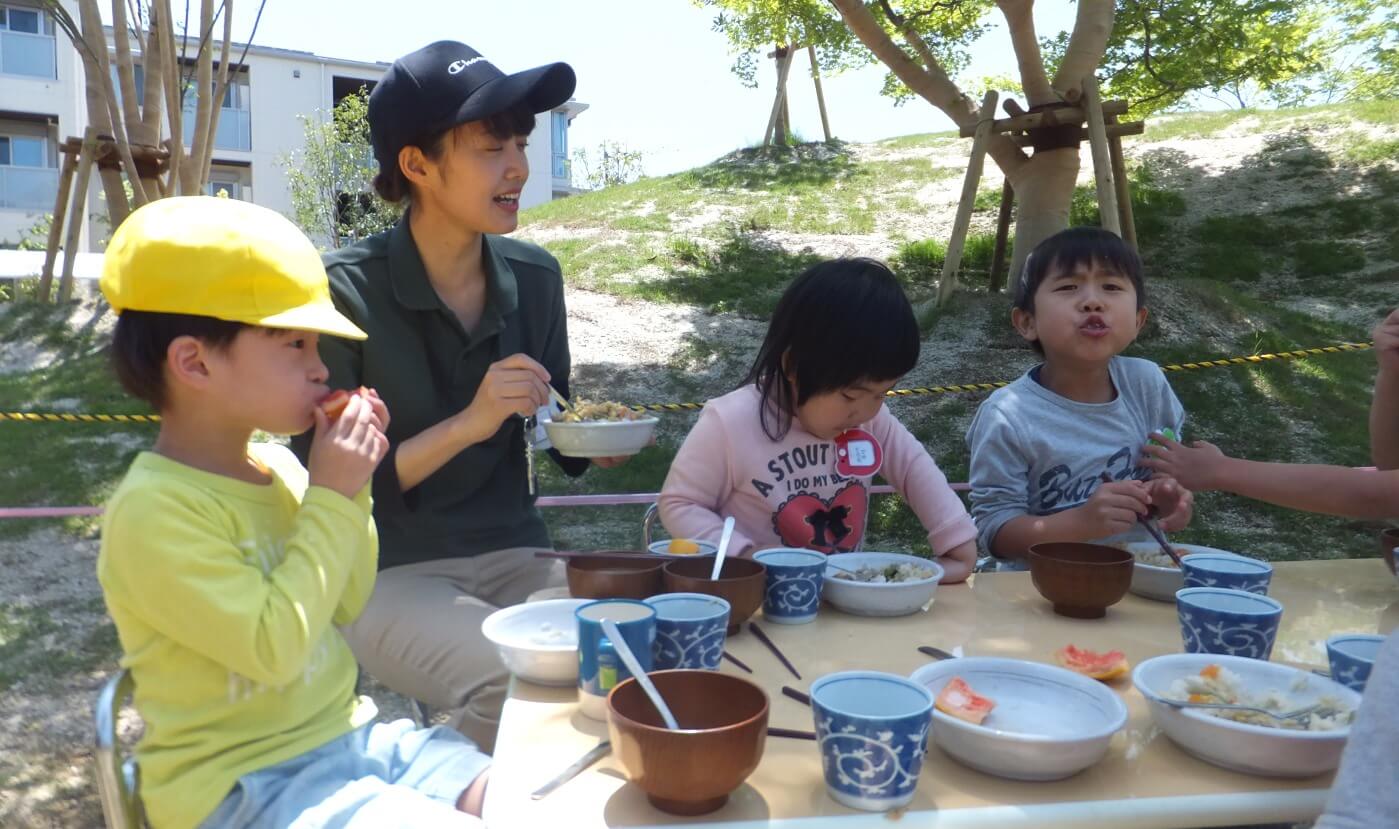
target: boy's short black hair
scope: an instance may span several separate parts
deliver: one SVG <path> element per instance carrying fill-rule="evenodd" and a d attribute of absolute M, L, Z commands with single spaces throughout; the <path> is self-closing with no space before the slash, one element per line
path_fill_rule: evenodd
<path fill-rule="evenodd" d="M 765 434 L 778 441 L 788 432 L 795 409 L 814 396 L 871 380 L 895 380 L 910 371 L 918 360 L 922 338 L 912 307 L 895 275 L 881 262 L 867 258 L 834 259 L 812 266 L 793 281 L 777 303 L 766 335 L 744 384 L 756 384 L 765 402 L 760 417 Z M 792 370 L 796 395 L 786 377 L 786 368 Z"/>
<path fill-rule="evenodd" d="M 1128 278 L 1134 288 L 1138 310 L 1145 307 L 1146 299 L 1142 263 L 1138 252 L 1113 232 L 1097 227 L 1083 226 L 1066 229 L 1040 242 L 1026 260 L 1020 278 L 1016 281 L 1013 298 L 1013 306 L 1029 314 L 1034 314 L 1034 299 L 1038 289 L 1051 274 L 1060 271 L 1072 272 L 1081 266 L 1096 264 L 1106 269 L 1114 270 Z M 1037 352 L 1043 353 L 1043 348 L 1037 340 L 1031 343 Z"/>
<path fill-rule="evenodd" d="M 481 120 L 487 133 L 502 142 L 531 134 L 536 124 L 536 115 L 527 105 L 521 104 Z M 375 190 L 380 197 L 391 203 L 398 203 L 411 198 L 413 188 L 394 157 L 392 167 L 381 166 L 372 183 Z M 446 137 L 457 128 L 451 127 L 407 142 L 404 146 L 418 146 L 429 159 L 438 160 L 443 153 Z"/>
<path fill-rule="evenodd" d="M 113 367 L 122 386 L 130 394 L 147 402 L 160 412 L 167 403 L 167 390 L 163 371 L 169 346 L 178 337 L 191 336 L 216 349 L 224 349 L 231 345 L 241 331 L 255 326 L 199 315 L 125 310 L 118 317 L 110 352 Z"/>

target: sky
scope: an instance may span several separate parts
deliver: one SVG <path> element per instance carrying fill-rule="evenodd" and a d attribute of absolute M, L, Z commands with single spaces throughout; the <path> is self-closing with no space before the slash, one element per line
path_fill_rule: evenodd
<path fill-rule="evenodd" d="M 578 74 L 577 99 L 591 107 L 574 121 L 570 134 L 571 149 L 596 147 L 602 141 L 616 141 L 642 153 L 645 173 L 658 175 L 702 165 L 734 149 L 760 143 L 772 105 L 776 72 L 770 60 L 761 70 L 758 89 L 745 88 L 731 69 L 733 59 L 724 36 L 712 30 L 712 10 L 697 8 L 688 0 L 395 0 L 391 3 L 362 0 L 268 0 L 254 41 L 259 45 L 302 50 L 333 57 L 388 62 L 438 38 L 467 42 L 505 72 L 512 72 L 555 61 L 569 62 Z M 851 142 L 951 129 L 952 122 L 920 98 L 899 106 L 879 94 L 885 71 L 878 65 L 822 80 L 833 135 Z M 796 133 L 809 140 L 823 136 L 805 54 L 797 56 L 791 71 L 789 109 Z M 1016 74 L 1007 32 L 999 26 L 977 42 L 965 78 Z M 1074 5 L 1068 0 L 1041 0 L 1036 5 L 1037 32 L 1048 37 L 1071 26 Z M 234 38 L 247 38 L 259 0 L 238 0 L 234 6 Z"/>

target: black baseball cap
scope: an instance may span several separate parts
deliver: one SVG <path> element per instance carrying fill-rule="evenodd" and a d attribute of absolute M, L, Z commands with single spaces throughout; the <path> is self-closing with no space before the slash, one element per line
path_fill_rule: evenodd
<path fill-rule="evenodd" d="M 535 113 L 546 112 L 570 99 L 576 87 L 576 76 L 570 65 L 555 63 L 507 75 L 466 44 L 452 41 L 438 41 L 396 60 L 377 83 L 370 96 L 367 113 L 373 150 L 381 169 L 394 169 L 400 149 L 412 142 L 463 123 L 484 119 L 523 104 Z"/>

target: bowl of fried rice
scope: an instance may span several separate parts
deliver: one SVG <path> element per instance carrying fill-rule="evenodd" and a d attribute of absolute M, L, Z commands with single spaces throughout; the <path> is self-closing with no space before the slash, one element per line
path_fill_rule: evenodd
<path fill-rule="evenodd" d="M 579 399 L 569 409 L 541 422 L 550 442 L 557 451 L 564 456 L 590 458 L 634 455 L 650 443 L 658 418 L 639 413 L 620 403 L 610 402 L 593 402 Z"/>

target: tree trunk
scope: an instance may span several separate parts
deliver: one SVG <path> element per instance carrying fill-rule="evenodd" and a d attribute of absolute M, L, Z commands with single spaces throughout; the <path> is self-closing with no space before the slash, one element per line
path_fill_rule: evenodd
<path fill-rule="evenodd" d="M 1103 58 L 1114 22 L 1114 0 L 1078 0 L 1075 23 L 1065 55 L 1052 83 L 1054 89 L 1065 101 L 1076 102 L 1081 94 L 1082 80 L 1094 72 Z"/>
<path fill-rule="evenodd" d="M 1007 173 L 1019 204 L 1017 213 L 1016 230 L 1008 283 L 1013 289 L 1020 278 L 1025 260 L 1039 242 L 1068 227 L 1072 196 L 1080 167 L 1080 155 L 1077 147 L 1037 152 L 1013 173 Z"/>
<path fill-rule="evenodd" d="M 214 14 L 214 0 L 200 0 L 200 23 L 196 34 L 200 36 L 200 46 L 196 58 L 196 77 L 194 93 L 196 97 L 195 125 L 189 148 L 189 154 L 183 161 L 180 172 L 181 192 L 186 195 L 198 193 L 205 160 L 202 155 L 202 149 L 206 145 L 212 119 L 209 106 L 219 104 L 210 100 L 213 94 L 212 51 L 202 39 L 203 32 L 211 31 Z M 176 135 L 173 140 L 182 141 L 182 136 Z M 187 31 L 183 37 L 190 37 Z"/>
<path fill-rule="evenodd" d="M 1018 65 L 1023 89 L 1030 108 L 1058 101 L 1058 96 L 1051 87 L 1044 66 L 1034 26 L 1033 15 L 1033 0 L 997 0 L 997 4 L 1006 19 Z"/>

